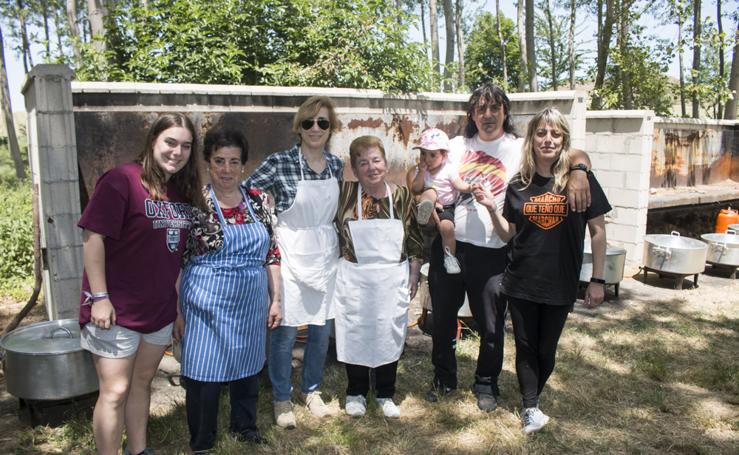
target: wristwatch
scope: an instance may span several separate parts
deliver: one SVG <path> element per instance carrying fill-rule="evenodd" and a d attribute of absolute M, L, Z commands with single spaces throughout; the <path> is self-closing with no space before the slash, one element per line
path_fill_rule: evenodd
<path fill-rule="evenodd" d="M 590 282 L 593 283 L 604 285 L 606 284 L 606 283 L 605 279 L 599 278 L 591 277 Z"/>
<path fill-rule="evenodd" d="M 579 163 L 571 166 L 570 169 L 571 172 L 576 170 L 580 170 L 585 172 L 588 173 L 590 172 L 588 168 L 585 164 Z"/>

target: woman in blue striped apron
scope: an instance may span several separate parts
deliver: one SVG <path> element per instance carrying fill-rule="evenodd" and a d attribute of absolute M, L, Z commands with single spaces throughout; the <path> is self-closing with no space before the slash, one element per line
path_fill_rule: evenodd
<path fill-rule="evenodd" d="M 257 375 L 265 365 L 266 329 L 277 327 L 281 320 L 279 300 L 279 255 L 272 232 L 271 217 L 262 192 L 241 187 L 248 146 L 242 134 L 236 130 L 216 129 L 206 133 L 204 156 L 207 162 L 211 183 L 203 189 L 208 212 L 196 213 L 187 253 L 187 264 L 182 276 L 180 295 L 181 314 L 175 328 L 175 335 L 182 338 L 182 375 L 185 379 L 187 419 L 191 437 L 190 446 L 195 453 L 208 453 L 215 445 L 219 395 L 222 383 L 229 383 L 231 408 L 230 433 L 238 439 L 258 443 L 263 442 L 256 426 L 256 408 L 258 392 Z"/>

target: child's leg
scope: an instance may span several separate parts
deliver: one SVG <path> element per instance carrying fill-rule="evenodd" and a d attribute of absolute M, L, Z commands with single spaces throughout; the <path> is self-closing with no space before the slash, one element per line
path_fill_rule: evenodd
<path fill-rule="evenodd" d="M 447 219 L 442 219 L 438 224 L 440 234 L 442 238 L 442 244 L 445 251 L 447 247 L 453 256 L 456 252 L 456 248 L 455 227 L 453 222 Z"/>
<path fill-rule="evenodd" d="M 434 206 L 436 201 L 437 195 L 435 189 L 426 189 L 420 196 L 420 201 L 417 207 L 417 219 L 418 223 L 422 225 L 426 225 L 429 221 L 434 212 Z"/>
<path fill-rule="evenodd" d="M 420 196 L 420 201 L 422 201 L 426 200 L 431 201 L 432 204 L 435 204 L 437 200 L 437 195 L 436 190 L 432 188 L 429 188 L 424 190 L 422 194 Z"/>

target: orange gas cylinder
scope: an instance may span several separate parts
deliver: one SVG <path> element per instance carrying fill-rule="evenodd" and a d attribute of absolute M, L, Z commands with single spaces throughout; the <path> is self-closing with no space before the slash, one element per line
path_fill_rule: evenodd
<path fill-rule="evenodd" d="M 715 232 L 718 233 L 725 233 L 729 225 L 739 223 L 739 211 L 738 211 L 729 207 L 726 209 L 721 209 L 716 219 Z"/>

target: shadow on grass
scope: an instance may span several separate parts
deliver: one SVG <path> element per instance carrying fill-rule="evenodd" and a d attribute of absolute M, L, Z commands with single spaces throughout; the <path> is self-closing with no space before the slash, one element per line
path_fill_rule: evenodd
<path fill-rule="evenodd" d="M 227 394 L 221 396 L 218 441 L 214 454 L 273 453 L 298 454 L 453 454 L 508 453 L 512 454 L 589 453 L 737 453 L 739 422 L 738 318 L 687 311 L 684 297 L 675 295 L 636 306 L 618 301 L 605 304 L 599 311 L 585 310 L 579 303 L 568 321 L 560 346 L 555 371 L 541 397 L 542 408 L 553 420 L 540 434 L 526 438 L 520 433 L 518 386 L 513 366 L 514 346 L 511 334 L 506 332 L 506 359 L 499 383 L 503 394 L 497 411 L 487 414 L 478 411 L 469 387 L 474 376 L 479 340 L 474 334 L 461 340 L 457 348 L 459 391 L 435 404 L 423 400 L 433 374 L 428 339 L 409 344 L 399 365 L 396 399 L 404 415 L 400 420 L 386 420 L 371 398 L 365 418 L 351 419 L 342 413 L 346 382 L 344 366 L 336 361 L 333 351 L 328 357 L 322 389 L 324 399 L 341 412 L 336 416 L 320 420 L 311 417 L 302 405 L 295 405 L 299 428 L 285 431 L 273 425 L 270 382 L 262 377 L 258 407 L 258 425 L 269 443 L 260 447 L 235 441 L 227 434 L 229 410 Z M 59 429 L 38 428 L 21 431 L 18 453 L 92 453 L 92 435 L 89 421 L 76 419 Z M 150 445 L 162 454 L 189 453 L 184 404 L 177 404 L 166 415 L 151 417 L 149 425 Z M 639 292 L 623 292 L 623 299 L 639 298 Z M 294 369 L 293 385 L 299 384 L 300 369 Z"/>

